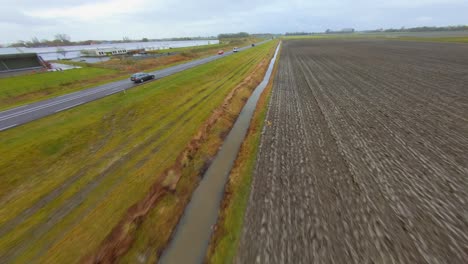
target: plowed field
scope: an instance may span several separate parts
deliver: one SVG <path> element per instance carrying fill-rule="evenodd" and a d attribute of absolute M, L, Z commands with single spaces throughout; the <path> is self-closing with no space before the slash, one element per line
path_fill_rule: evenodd
<path fill-rule="evenodd" d="M 239 263 L 467 263 L 468 254 L 468 45 L 371 40 L 302 40 L 284 42 L 255 169 L 253 184 L 237 259 Z"/>

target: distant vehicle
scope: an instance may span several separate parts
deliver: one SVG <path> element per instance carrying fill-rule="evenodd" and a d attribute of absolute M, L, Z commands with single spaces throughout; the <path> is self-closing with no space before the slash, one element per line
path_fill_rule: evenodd
<path fill-rule="evenodd" d="M 250 45 L 253 47 L 256 45 L 253 43 Z"/>
<path fill-rule="evenodd" d="M 218 55 L 220 55 L 224 54 L 224 51 L 223 50 L 219 50 L 218 53 Z"/>
<path fill-rule="evenodd" d="M 233 52 L 238 52 L 238 47 L 234 47 L 233 50 Z"/>
<path fill-rule="evenodd" d="M 131 74 L 130 80 L 133 81 L 135 80 L 136 76 L 141 75 L 139 74 L 144 74 L 141 72 L 137 72 L 139 73 L 136 73 L 132 75 Z"/>
<path fill-rule="evenodd" d="M 133 74 L 130 79 L 132 81 L 135 83 L 142 83 L 149 80 L 155 79 L 155 75 L 151 75 L 147 73 L 135 73 L 137 74 Z"/>

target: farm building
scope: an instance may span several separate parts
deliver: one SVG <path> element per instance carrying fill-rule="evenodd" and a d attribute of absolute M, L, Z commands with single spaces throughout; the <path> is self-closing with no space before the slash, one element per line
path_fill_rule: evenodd
<path fill-rule="evenodd" d="M 355 31 L 355 29 L 353 28 L 345 28 L 341 30 L 341 33 L 354 33 Z"/>
<path fill-rule="evenodd" d="M 127 54 L 127 49 L 123 48 L 105 48 L 103 49 L 90 49 L 82 50 L 81 52 L 84 56 L 97 57 L 105 56 L 120 55 Z"/>
<path fill-rule="evenodd" d="M 27 71 L 39 70 L 49 68 L 46 62 L 42 60 L 42 58 L 35 53 L 17 53 L 15 54 L 0 54 L 0 73 L 3 77 L 3 75 L 9 75 L 13 73 Z"/>

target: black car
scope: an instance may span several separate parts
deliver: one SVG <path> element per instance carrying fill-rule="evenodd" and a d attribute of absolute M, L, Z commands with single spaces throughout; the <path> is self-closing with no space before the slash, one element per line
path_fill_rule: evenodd
<path fill-rule="evenodd" d="M 136 73 L 131 76 L 130 80 L 136 83 L 141 83 L 145 81 L 154 79 L 155 77 L 155 75 L 151 75 L 147 73 Z"/>
<path fill-rule="evenodd" d="M 140 73 L 136 73 L 132 75 L 131 74 L 130 80 L 133 81 L 134 81 L 136 76 L 144 73 L 138 72 Z"/>

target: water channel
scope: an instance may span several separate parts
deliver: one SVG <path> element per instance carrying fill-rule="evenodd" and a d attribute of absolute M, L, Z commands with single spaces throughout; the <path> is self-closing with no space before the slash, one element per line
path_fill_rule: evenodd
<path fill-rule="evenodd" d="M 199 185 L 193 193 L 191 200 L 186 208 L 182 217 L 176 228 L 171 241 L 161 257 L 159 263 L 167 264 L 178 263 L 190 264 L 191 263 L 202 263 L 205 256 L 208 245 L 212 232 L 212 228 L 216 223 L 218 215 L 218 210 L 223 197 L 224 187 L 237 155 L 248 129 L 259 98 L 264 89 L 268 84 L 280 46 L 278 45 L 263 80 L 256 88 L 246 103 L 218 153 L 210 166 L 204 175 Z"/>

